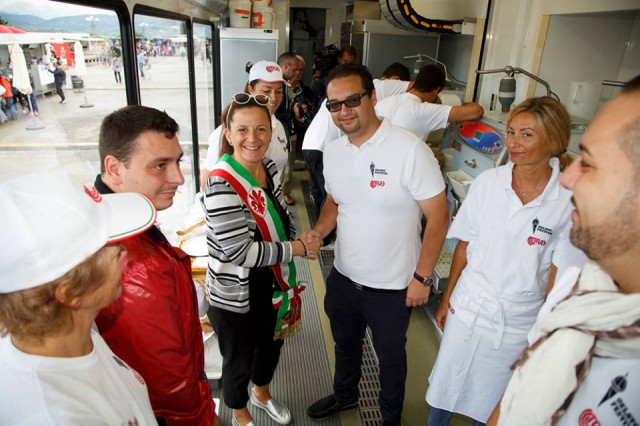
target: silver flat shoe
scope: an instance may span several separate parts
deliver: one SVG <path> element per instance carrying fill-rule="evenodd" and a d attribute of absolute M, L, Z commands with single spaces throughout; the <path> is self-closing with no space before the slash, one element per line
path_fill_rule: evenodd
<path fill-rule="evenodd" d="M 288 425 L 291 421 L 291 416 L 290 412 L 287 407 L 280 402 L 273 398 L 264 404 L 257 399 L 254 394 L 252 389 L 250 393 L 250 400 L 253 405 L 263 410 L 276 422 L 281 425 Z"/>
<path fill-rule="evenodd" d="M 232 426 L 240 426 L 239 422 L 236 419 L 232 414 Z M 249 426 L 255 426 L 255 424 L 253 421 L 246 425 Z"/>

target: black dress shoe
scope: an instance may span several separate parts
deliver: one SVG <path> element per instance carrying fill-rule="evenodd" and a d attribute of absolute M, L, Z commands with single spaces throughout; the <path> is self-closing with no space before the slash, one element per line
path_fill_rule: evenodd
<path fill-rule="evenodd" d="M 317 401 L 308 408 L 307 413 L 309 417 L 315 420 L 321 420 L 329 417 L 341 411 L 357 408 L 358 403 L 357 399 L 344 403 L 339 403 L 334 394 L 332 394 Z"/>

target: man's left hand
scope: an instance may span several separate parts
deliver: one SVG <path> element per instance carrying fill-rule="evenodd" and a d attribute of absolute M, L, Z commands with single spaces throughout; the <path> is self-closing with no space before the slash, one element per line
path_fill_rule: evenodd
<path fill-rule="evenodd" d="M 407 289 L 406 304 L 407 307 L 416 307 L 425 304 L 428 300 L 430 293 L 430 287 L 426 287 L 421 283 L 414 279 L 412 279 Z"/>

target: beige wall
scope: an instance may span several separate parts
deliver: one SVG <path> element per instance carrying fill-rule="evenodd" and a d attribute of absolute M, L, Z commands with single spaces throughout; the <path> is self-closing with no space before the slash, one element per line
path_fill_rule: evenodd
<path fill-rule="evenodd" d="M 486 45 L 483 63 L 483 69 L 502 68 L 507 65 L 517 66 L 529 71 L 534 69 L 536 54 L 536 49 L 540 33 L 541 24 L 545 15 L 633 10 L 639 9 L 638 0 L 524 0 L 520 1 L 508 0 L 495 0 L 492 4 L 492 10 L 486 38 Z M 488 107 L 492 93 L 497 93 L 500 80 L 505 74 L 482 75 L 480 82 L 479 101 L 483 106 Z M 516 97 L 516 101 L 524 99 L 529 85 L 528 78 L 524 76 L 517 76 L 518 83 Z M 631 64 L 635 60 L 629 59 L 626 63 Z"/>

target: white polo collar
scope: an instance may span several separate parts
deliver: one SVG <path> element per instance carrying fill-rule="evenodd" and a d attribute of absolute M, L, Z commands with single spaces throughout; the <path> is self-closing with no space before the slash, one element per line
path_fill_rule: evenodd
<path fill-rule="evenodd" d="M 368 145 L 376 146 L 381 145 L 384 141 L 388 133 L 391 128 L 391 122 L 387 118 L 381 117 L 381 123 L 376 131 L 368 140 L 363 143 L 360 147 L 361 148 Z M 343 146 L 350 146 L 352 145 L 347 134 L 342 141 Z"/>
<path fill-rule="evenodd" d="M 558 199 L 560 190 L 560 187 L 558 183 L 560 176 L 560 166 L 559 159 L 555 157 L 549 158 L 549 164 L 552 169 L 552 174 L 544 190 L 540 201 L 549 201 Z M 501 183 L 504 190 L 513 191 L 512 186 L 512 173 L 514 165 L 510 160 L 505 167 L 498 169 L 499 176 L 499 180 Z"/>

